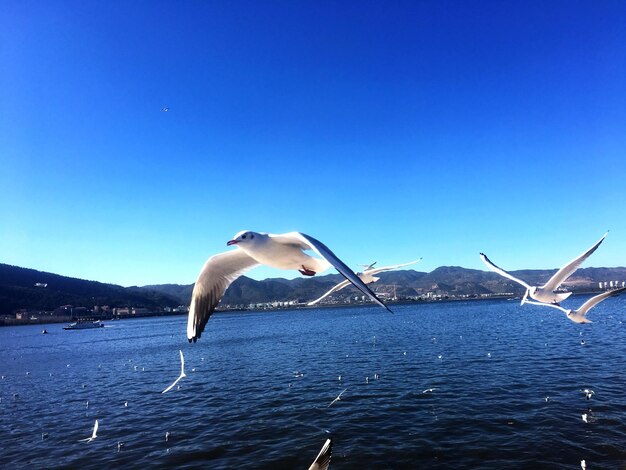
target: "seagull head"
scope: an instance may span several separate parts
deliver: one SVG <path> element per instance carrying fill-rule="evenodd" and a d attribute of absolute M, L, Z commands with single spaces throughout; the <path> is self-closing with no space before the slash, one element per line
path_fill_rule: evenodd
<path fill-rule="evenodd" d="M 239 244 L 245 244 L 249 243 L 255 239 L 255 237 L 259 235 L 258 233 L 250 231 L 241 231 L 234 236 L 231 240 L 227 242 L 228 246 Z"/>

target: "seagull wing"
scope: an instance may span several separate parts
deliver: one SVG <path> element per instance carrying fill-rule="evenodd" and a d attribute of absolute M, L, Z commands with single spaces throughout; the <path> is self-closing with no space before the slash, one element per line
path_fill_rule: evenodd
<path fill-rule="evenodd" d="M 608 234 L 607 231 L 599 241 L 585 252 L 577 257 L 561 268 L 549 279 L 547 283 L 542 286 L 545 290 L 553 291 L 559 287 L 561 283 L 562 283 L 577 270 L 582 263 L 598 248 Z"/>
<path fill-rule="evenodd" d="M 91 439 L 95 439 L 97 437 L 97 433 L 99 425 L 98 421 L 96 418 Z"/>
<path fill-rule="evenodd" d="M 317 299 L 306 304 L 309 306 L 313 305 L 319 302 L 334 292 L 338 291 L 344 288 L 350 284 L 350 280 L 344 280 L 333 287 L 320 297 Z"/>
<path fill-rule="evenodd" d="M 567 314 L 570 310 L 568 310 L 564 308 L 559 305 L 541 302 L 527 300 L 523 303 L 541 306 L 545 306 L 554 308 L 558 309 Z"/>
<path fill-rule="evenodd" d="M 363 293 L 376 303 L 390 312 L 392 311 L 380 300 L 376 296 L 358 276 L 326 246 L 321 242 L 310 236 L 299 232 L 292 232 L 282 236 L 289 236 L 306 244 L 308 249 L 311 249 L 328 262 L 334 266 L 337 271 L 341 274 Z"/>
<path fill-rule="evenodd" d="M 332 439 L 327 439 L 316 458 L 309 468 L 309 470 L 327 470 L 330 464 L 333 442 L 332 444 Z"/>
<path fill-rule="evenodd" d="M 395 269 L 402 267 L 411 265 L 416 263 L 422 260 L 422 258 L 417 259 L 411 262 L 401 264 L 390 266 L 373 269 L 369 269 L 364 272 L 371 275 L 373 275 L 382 272 Z"/>
<path fill-rule="evenodd" d="M 602 293 L 591 298 L 586 301 L 577 311 L 579 314 L 584 315 L 592 308 L 597 304 L 607 298 L 613 296 L 619 296 L 622 292 L 626 291 L 626 287 L 622 288 L 616 289 Z"/>
<path fill-rule="evenodd" d="M 201 335 L 209 318 L 215 309 L 230 284 L 245 272 L 260 264 L 239 248 L 209 257 L 204 265 L 197 279 L 193 290 L 188 318 L 187 335 L 189 342 L 197 340 Z"/>
<path fill-rule="evenodd" d="M 179 350 L 181 361 L 181 373 L 179 377 L 169 386 L 164 390 L 163 389 L 162 393 L 166 393 L 172 389 L 182 378 L 186 377 L 186 375 L 184 371 L 184 357 L 182 351 L 183 350 Z"/>
<path fill-rule="evenodd" d="M 340 400 L 340 398 L 343 394 L 348 388 L 345 388 L 328 406 L 329 407 L 335 403 L 336 402 Z"/>
<path fill-rule="evenodd" d="M 481 260 L 485 263 L 489 269 L 499 274 L 504 277 L 509 279 L 523 286 L 527 289 L 532 288 L 527 283 L 513 276 L 501 268 L 492 263 L 489 259 L 484 253 L 480 253 Z"/>

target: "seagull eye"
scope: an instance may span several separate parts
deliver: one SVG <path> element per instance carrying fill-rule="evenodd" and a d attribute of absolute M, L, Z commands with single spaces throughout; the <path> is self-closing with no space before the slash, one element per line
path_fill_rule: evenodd
<path fill-rule="evenodd" d="M 245 233 L 243 236 L 242 234 L 242 239 L 245 239 L 246 237 Z"/>

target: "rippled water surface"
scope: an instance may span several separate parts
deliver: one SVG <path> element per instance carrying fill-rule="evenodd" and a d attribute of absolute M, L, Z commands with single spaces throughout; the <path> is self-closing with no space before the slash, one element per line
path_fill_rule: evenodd
<path fill-rule="evenodd" d="M 483 301 L 395 306 L 393 316 L 376 307 L 217 314 L 209 321 L 207 331 L 195 345 L 185 340 L 185 316 L 109 322 L 103 330 L 63 331 L 61 325 L 46 325 L 49 335 L 41 335 L 42 326 L 0 327 L 0 468 L 104 468 L 308 468 L 328 435 L 334 438 L 332 469 L 372 468 L 579 468 L 583 458 L 589 468 L 626 469 L 626 296 L 600 303 L 589 315 L 594 324 L 576 325 L 553 309 L 520 305 L 515 301 Z M 159 393 L 180 374 L 179 348 L 185 355 L 187 376 L 168 394 Z M 89 444 L 77 441 L 90 436 L 95 419 L 99 420 L 98 438 Z M 588 401 L 580 390 L 591 387 L 596 394 Z M 580 306 L 585 298 L 575 297 L 567 301 Z M 340 401 L 327 405 L 347 387 Z"/>

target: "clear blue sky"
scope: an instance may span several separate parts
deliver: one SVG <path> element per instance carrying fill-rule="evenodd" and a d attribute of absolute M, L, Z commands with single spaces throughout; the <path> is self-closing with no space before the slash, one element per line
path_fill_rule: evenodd
<path fill-rule="evenodd" d="M 322 240 L 352 267 L 377 260 L 381 266 L 424 257 L 416 269 L 429 271 L 443 264 L 485 269 L 477 254 L 482 250 L 505 269 L 557 268 L 593 244 L 608 228 L 612 232 L 585 266 L 626 266 L 626 2 L 428 1 L 388 2 L 300 1 L 0 1 L 0 262 L 120 285 L 193 282 L 208 255 L 227 250 L 226 243 L 239 229 L 273 232 L 302 231 Z M 263 268 L 250 272 L 251 277 L 293 277 L 297 274 Z"/>

